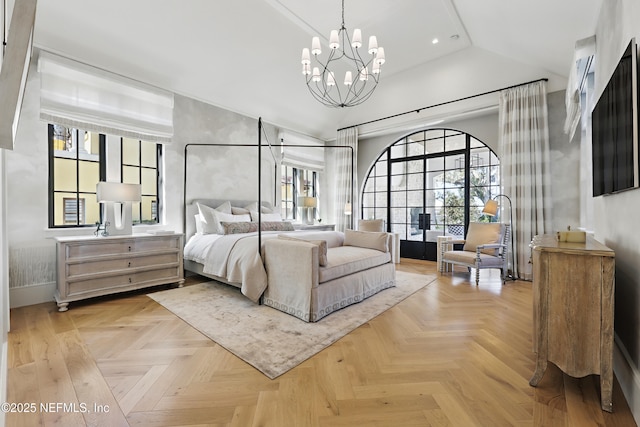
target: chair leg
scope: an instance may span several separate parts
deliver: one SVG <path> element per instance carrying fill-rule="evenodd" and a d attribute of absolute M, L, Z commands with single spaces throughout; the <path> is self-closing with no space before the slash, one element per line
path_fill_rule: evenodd
<path fill-rule="evenodd" d="M 479 284 L 480 272 L 480 268 L 476 268 L 476 286 L 480 285 Z"/>

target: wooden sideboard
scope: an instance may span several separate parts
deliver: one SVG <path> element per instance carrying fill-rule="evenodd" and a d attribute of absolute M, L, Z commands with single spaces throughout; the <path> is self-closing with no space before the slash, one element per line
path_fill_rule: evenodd
<path fill-rule="evenodd" d="M 614 312 L 615 264 L 614 251 L 588 236 L 585 243 L 558 242 L 555 235 L 539 235 L 532 240 L 533 278 L 534 337 L 533 342 L 534 351 L 537 355 L 535 371 L 530 381 L 530 386 L 537 386 L 545 372 L 548 361 L 553 363 L 565 373 L 573 377 L 582 377 L 593 374 L 600 375 L 601 397 L 601 408 L 608 412 L 612 411 L 613 366 L 612 365 L 614 332 L 613 327 Z"/>
<path fill-rule="evenodd" d="M 55 298 L 60 311 L 67 311 L 69 302 L 163 284 L 176 283 L 180 286 L 184 283 L 182 251 L 183 247 L 183 234 L 154 235 L 141 233 L 125 236 L 98 237 L 90 236 L 56 238 L 57 244 L 57 287 Z"/>

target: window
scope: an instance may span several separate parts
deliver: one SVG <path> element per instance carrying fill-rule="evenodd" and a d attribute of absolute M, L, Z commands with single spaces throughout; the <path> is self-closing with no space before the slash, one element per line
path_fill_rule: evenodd
<path fill-rule="evenodd" d="M 300 218 L 298 210 L 298 197 L 307 196 L 319 197 L 318 173 L 314 171 L 287 166 L 283 165 L 281 169 L 281 190 L 282 194 L 281 203 L 281 214 L 284 219 L 296 219 Z"/>
<path fill-rule="evenodd" d="M 77 227 L 92 226 L 101 219 L 101 210 L 96 198 L 96 184 L 107 179 L 107 165 L 110 170 L 119 170 L 124 183 L 141 184 L 142 202 L 133 204 L 133 224 L 157 223 L 159 219 L 160 205 L 159 201 L 161 145 L 127 138 L 108 138 L 104 135 L 58 125 L 49 124 L 49 227 Z M 115 158 L 106 156 L 109 149 L 107 139 L 111 144 L 121 142 L 118 148 L 121 154 Z M 115 160 L 116 164 L 106 164 Z"/>
<path fill-rule="evenodd" d="M 49 171 L 50 175 L 49 222 L 49 227 L 67 227 L 92 225 L 100 220 L 100 207 L 96 200 L 96 185 L 103 175 L 101 171 L 101 160 L 104 156 L 104 136 L 91 132 L 54 125 L 49 125 Z"/>
<path fill-rule="evenodd" d="M 142 199 L 140 203 L 134 203 L 132 207 L 132 216 L 133 224 L 141 224 L 158 223 L 158 195 L 159 163 L 158 161 L 161 156 L 161 145 L 153 143 L 126 138 L 122 138 L 121 143 L 121 174 L 123 183 L 134 184 L 141 184 L 141 189 Z"/>

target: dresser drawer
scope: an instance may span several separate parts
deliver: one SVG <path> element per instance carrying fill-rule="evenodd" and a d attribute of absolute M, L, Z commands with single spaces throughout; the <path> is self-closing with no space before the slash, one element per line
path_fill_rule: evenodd
<path fill-rule="evenodd" d="M 112 241 L 106 240 L 96 243 L 88 244 L 84 243 L 72 244 L 67 244 L 65 256 L 68 259 L 80 258 L 111 255 L 129 253 L 134 253 L 160 250 L 169 248 L 178 249 L 180 239 L 176 236 L 163 236 L 159 238 L 147 239 L 149 238 L 141 239 L 114 240 Z"/>
<path fill-rule="evenodd" d="M 123 271 L 152 266 L 159 266 L 171 264 L 178 265 L 179 261 L 178 251 L 171 253 L 143 256 L 123 257 L 111 259 L 105 259 L 85 261 L 80 263 L 69 263 L 67 266 L 67 278 L 71 279 L 77 276 L 85 275 L 100 272 L 104 272 Z"/>
<path fill-rule="evenodd" d="M 129 274 L 124 274 L 84 280 L 73 281 L 67 282 L 67 297 L 72 298 L 81 295 L 88 297 L 94 295 L 104 295 L 106 290 L 110 293 L 132 289 L 136 289 L 140 287 L 150 286 L 156 283 L 168 283 L 172 281 L 182 280 L 181 273 L 177 267 L 169 267 L 160 269 L 140 272 Z"/>

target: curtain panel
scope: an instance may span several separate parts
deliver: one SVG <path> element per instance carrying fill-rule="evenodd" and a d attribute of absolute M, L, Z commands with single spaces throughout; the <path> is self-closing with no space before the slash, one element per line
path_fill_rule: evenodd
<path fill-rule="evenodd" d="M 38 70 L 40 74 L 40 118 L 49 122 L 85 130 L 134 138 L 151 142 L 171 142 L 173 134 L 173 110 L 174 94 L 119 75 L 46 52 L 41 50 L 38 63 Z"/>
<path fill-rule="evenodd" d="M 500 93 L 499 106 L 500 145 L 502 151 L 501 162 L 504 192 L 513 202 L 513 227 L 515 264 L 512 269 L 514 276 L 527 280 L 532 279 L 532 267 L 529 261 L 530 253 L 529 244 L 535 235 L 551 232 L 551 200 L 549 141 L 546 82 L 542 81 L 505 90 Z"/>
<path fill-rule="evenodd" d="M 336 163 L 336 203 L 335 208 L 336 230 L 343 231 L 354 227 L 353 222 L 358 216 L 359 206 L 355 178 L 357 175 L 357 152 L 358 138 L 357 127 L 344 129 L 339 131 L 337 135 L 336 145 L 343 146 L 352 148 L 339 148 L 335 149 Z M 347 213 L 351 206 L 351 212 Z"/>

